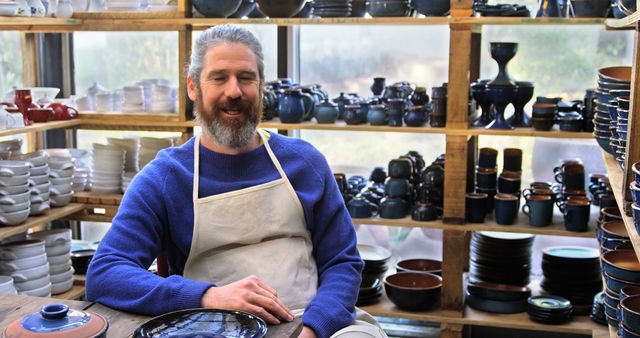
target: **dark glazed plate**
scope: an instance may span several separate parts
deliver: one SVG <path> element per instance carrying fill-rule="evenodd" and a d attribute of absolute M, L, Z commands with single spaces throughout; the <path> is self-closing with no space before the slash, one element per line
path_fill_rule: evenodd
<path fill-rule="evenodd" d="M 188 338 L 263 338 L 267 331 L 267 325 L 263 320 L 251 314 L 242 312 L 217 309 L 198 309 L 200 308 L 177 311 L 168 313 L 153 318 L 146 322 L 136 329 L 133 336 L 135 338 Z"/>

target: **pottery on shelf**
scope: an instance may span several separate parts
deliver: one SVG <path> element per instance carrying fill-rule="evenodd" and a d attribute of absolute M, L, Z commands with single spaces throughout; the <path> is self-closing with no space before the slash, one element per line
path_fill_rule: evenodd
<path fill-rule="evenodd" d="M 491 102 L 487 98 L 485 90 L 486 90 L 486 84 L 491 80 L 487 79 L 483 79 L 478 81 L 471 84 L 471 94 L 473 98 L 480 107 L 481 109 L 481 115 L 476 120 L 472 122 L 471 126 L 485 126 L 489 124 L 495 117 L 491 109 Z"/>
<path fill-rule="evenodd" d="M 531 117 L 524 111 L 524 106 L 530 101 L 533 96 L 534 90 L 534 86 L 532 82 L 524 81 L 517 81 L 516 94 L 512 103 L 514 107 L 514 113 L 508 120 L 507 118 L 508 123 L 514 127 L 531 127 L 532 125 Z"/>
<path fill-rule="evenodd" d="M 504 112 L 507 105 L 513 101 L 517 92 L 517 86 L 513 85 L 514 86 L 505 85 L 507 86 L 493 85 L 490 82 L 486 87 L 485 91 L 488 99 L 492 102 L 492 108 L 495 114 L 495 119 L 485 127 L 488 129 L 513 129 L 513 127 L 508 123 L 504 117 Z"/>
<path fill-rule="evenodd" d="M 516 54 L 518 47 L 518 43 L 506 42 L 491 42 L 490 45 L 491 57 L 498 63 L 499 71 L 497 76 L 493 80 L 489 82 L 489 85 L 498 86 L 515 86 L 516 82 L 509 76 L 507 69 L 507 64 Z"/>

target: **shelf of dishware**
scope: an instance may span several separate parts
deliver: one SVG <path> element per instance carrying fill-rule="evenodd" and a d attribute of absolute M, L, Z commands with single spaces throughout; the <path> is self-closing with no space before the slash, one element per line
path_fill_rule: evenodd
<path fill-rule="evenodd" d="M 298 123 L 281 123 L 278 118 L 273 118 L 272 120 L 261 122 L 260 127 L 284 130 L 323 130 L 346 131 L 365 131 L 388 132 L 417 133 L 424 133 L 454 135 L 483 135 L 506 136 L 514 136 L 519 137 L 524 136 L 558 138 L 574 138 L 593 139 L 593 134 L 586 132 L 574 132 L 560 131 L 557 126 L 553 129 L 549 131 L 539 131 L 532 128 L 516 128 L 511 130 L 478 128 L 458 129 L 449 127 L 437 128 L 426 126 L 418 127 L 400 126 L 402 127 L 378 126 L 368 124 L 354 125 L 348 125 L 343 121 L 337 121 L 332 124 L 321 124 L 314 121 L 309 121 Z"/>
<path fill-rule="evenodd" d="M 624 174 L 618 163 L 613 156 L 602 150 L 602 155 L 607 171 L 610 183 L 626 228 L 632 242 L 637 255 L 640 257 L 640 235 L 633 222 L 633 217 L 627 216 L 625 213 L 625 202 L 624 197 L 622 194 L 623 190 L 622 188 L 623 176 Z"/>
<path fill-rule="evenodd" d="M 13 226 L 6 226 L 0 227 L 0 240 L 16 234 L 24 233 L 28 229 L 49 222 L 63 218 L 67 216 L 83 210 L 85 208 L 84 204 L 72 203 L 66 206 L 57 208 L 52 208 L 40 216 L 28 217 L 24 223 Z"/>
<path fill-rule="evenodd" d="M 476 310 L 465 305 L 464 317 L 445 316 L 437 305 L 434 309 L 426 311 L 408 311 L 397 308 L 383 293 L 376 304 L 359 306 L 362 309 L 372 315 L 379 316 L 444 323 L 493 327 L 564 333 L 568 333 L 590 335 L 594 337 L 610 337 L 606 326 L 600 325 L 594 322 L 587 316 L 574 316 L 571 321 L 564 324 L 553 325 L 538 323 L 529 319 L 527 313 L 505 314 L 490 313 Z"/>
<path fill-rule="evenodd" d="M 8 136 L 26 133 L 34 132 L 38 132 L 55 129 L 73 128 L 78 126 L 82 123 L 76 119 L 71 120 L 57 121 L 53 121 L 41 123 L 33 123 L 32 125 L 23 127 L 17 128 L 6 129 L 0 130 L 0 137 Z"/>
<path fill-rule="evenodd" d="M 601 25 L 605 22 L 605 18 L 535 18 L 513 17 L 402 17 L 316 18 L 248 18 L 240 19 L 218 18 L 184 18 L 184 13 L 176 12 L 113 12 L 91 13 L 74 13 L 72 18 L 59 18 L 3 17 L 0 21 L 0 30 L 14 30 L 40 32 L 89 31 L 160 31 L 183 30 L 187 27 L 197 30 L 203 30 L 211 26 L 224 23 L 241 24 L 261 24 L 283 26 L 312 25 L 440 25 L 461 24 L 484 25 Z"/>

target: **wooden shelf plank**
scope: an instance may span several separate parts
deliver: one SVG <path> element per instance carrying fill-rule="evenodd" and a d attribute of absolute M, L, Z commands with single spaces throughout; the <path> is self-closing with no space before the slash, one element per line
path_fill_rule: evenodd
<path fill-rule="evenodd" d="M 577 139 L 575 138 L 586 139 L 593 138 L 592 134 L 588 132 L 574 132 L 560 131 L 557 125 L 551 131 L 539 131 L 532 128 L 516 128 L 512 130 L 496 129 L 487 129 L 480 127 L 476 127 L 468 129 L 453 129 L 449 128 L 445 131 L 449 135 L 482 135 L 505 136 L 528 136 L 535 137 L 558 138 L 566 138 Z"/>
<path fill-rule="evenodd" d="M 62 218 L 66 216 L 80 211 L 85 208 L 84 204 L 72 203 L 66 206 L 51 209 L 41 216 L 30 217 L 23 223 L 19 225 L 13 226 L 0 227 L 0 239 L 2 239 L 13 235 L 22 233 L 28 229 L 48 222 Z"/>
<path fill-rule="evenodd" d="M 20 134 L 32 132 L 37 132 L 55 129 L 73 128 L 80 125 L 80 121 L 76 119 L 60 121 L 54 121 L 43 123 L 33 123 L 32 125 L 23 127 L 22 128 L 6 129 L 0 130 L 0 137 Z"/>
<path fill-rule="evenodd" d="M 252 18 L 240 19 L 191 18 L 186 20 L 188 24 L 192 25 L 194 30 L 202 30 L 211 26 L 225 23 L 238 24 L 265 24 L 283 26 L 306 25 L 449 25 L 453 20 L 449 17 L 386 17 L 366 18 L 347 17 L 343 18 L 288 18 L 256 19 Z"/>
<path fill-rule="evenodd" d="M 85 23 L 91 20 L 130 20 L 149 19 L 153 20 L 164 19 L 181 19 L 183 18 L 179 12 L 177 12 L 177 5 L 175 12 L 157 12 L 137 11 L 97 12 L 74 12 L 72 16 L 73 19 L 82 19 Z M 178 21 L 176 22 L 182 23 L 182 21 Z"/>
<path fill-rule="evenodd" d="M 77 284 L 74 281 L 74 284 L 71 289 L 63 293 L 55 295 L 52 295 L 51 298 L 57 299 L 76 300 L 81 298 L 85 296 L 85 287 L 86 286 Z"/>
<path fill-rule="evenodd" d="M 194 121 L 180 121 L 180 117 L 176 114 L 172 113 L 164 114 L 136 113 L 126 113 L 114 112 L 104 113 L 82 112 L 78 115 L 79 124 L 76 128 L 83 129 L 105 129 L 128 130 L 143 130 L 166 131 L 182 131 L 187 128 L 191 128 L 196 125 Z"/>
<path fill-rule="evenodd" d="M 507 314 L 497 314 L 479 311 L 466 306 L 464 316 L 461 318 L 445 316 L 438 306 L 433 310 L 417 312 L 406 311 L 398 308 L 383 294 L 378 303 L 359 307 L 372 315 L 396 318 L 402 318 L 432 322 L 449 323 L 453 324 L 472 325 L 506 328 L 511 328 L 538 331 L 583 334 L 587 335 L 608 333 L 607 327 L 598 324 L 594 322 L 587 316 L 574 316 L 570 322 L 558 325 L 551 325 L 538 323 L 529 319 L 527 313 Z"/>
<path fill-rule="evenodd" d="M 260 123 L 259 127 L 264 128 L 270 128 L 288 130 L 324 130 L 347 131 L 364 131 L 387 132 L 420 133 L 424 133 L 445 134 L 445 128 L 434 128 L 426 126 L 422 127 L 412 127 L 404 126 L 400 127 L 382 126 L 376 126 L 368 124 L 354 125 L 348 125 L 343 121 L 337 121 L 332 124 L 321 124 L 314 121 L 307 121 L 300 123 L 281 123 L 277 117 L 269 121 L 265 121 Z"/>
<path fill-rule="evenodd" d="M 633 218 L 625 214 L 625 203 L 622 184 L 624 174 L 618 163 L 613 156 L 602 150 L 602 156 L 604 160 L 611 186 L 618 205 L 623 218 L 624 223 L 631 240 L 637 256 L 640 257 L 640 235 L 634 225 Z"/>
<path fill-rule="evenodd" d="M 605 22 L 605 18 L 572 18 L 550 17 L 539 17 L 541 18 L 533 17 L 469 17 L 467 18 L 455 18 L 455 23 L 462 23 L 478 25 L 601 25 Z"/>

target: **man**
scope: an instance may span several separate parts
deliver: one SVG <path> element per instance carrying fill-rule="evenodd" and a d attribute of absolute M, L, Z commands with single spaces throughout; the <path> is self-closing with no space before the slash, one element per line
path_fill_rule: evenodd
<path fill-rule="evenodd" d="M 188 95 L 196 104 L 197 117 L 202 128 L 202 136 L 193 138 L 180 147 L 164 150 L 136 176 L 124 197 L 110 230 L 102 241 L 87 273 L 87 298 L 118 309 L 152 315 L 183 309 L 201 307 L 237 310 L 254 313 L 272 325 L 289 320 L 304 309 L 302 337 L 385 337 L 377 326 L 357 320 L 355 306 L 363 264 L 357 250 L 354 230 L 331 171 L 322 155 L 307 142 L 257 130 L 261 115 L 262 85 L 264 81 L 263 58 L 260 44 L 251 33 L 241 27 L 222 25 L 204 31 L 194 46 L 188 77 Z M 146 271 L 160 251 L 166 251 L 171 275 L 163 279 Z M 375 323 L 369 315 L 359 313 L 358 318 Z"/>

